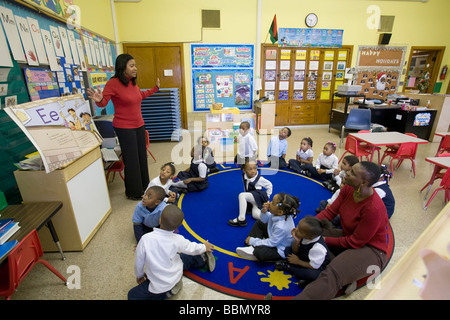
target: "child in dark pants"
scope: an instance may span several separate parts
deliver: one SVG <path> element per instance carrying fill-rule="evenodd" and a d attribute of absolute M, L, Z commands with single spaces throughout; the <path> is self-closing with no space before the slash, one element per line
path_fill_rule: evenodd
<path fill-rule="evenodd" d="M 301 173 L 310 177 L 324 181 L 331 179 L 335 170 L 338 169 L 339 160 L 335 154 L 336 144 L 331 142 L 327 142 L 324 146 L 323 151 L 318 157 L 315 168 L 312 164 L 303 165 Z"/>
<path fill-rule="evenodd" d="M 173 183 L 171 187 L 173 191 L 180 193 L 195 192 L 202 191 L 208 188 L 209 185 L 208 180 L 208 168 L 204 160 L 203 149 L 201 145 L 196 145 L 191 151 L 192 158 L 190 167 L 184 171 L 180 171 L 177 176 L 180 181 Z"/>
<path fill-rule="evenodd" d="M 285 252 L 287 259 L 278 261 L 274 264 L 277 270 L 284 270 L 289 272 L 299 279 L 299 286 L 303 288 L 309 283 L 315 280 L 323 269 L 324 270 L 330 261 L 330 255 L 324 239 L 321 235 L 324 229 L 328 229 L 332 226 L 328 220 L 320 220 L 312 216 L 305 216 L 298 224 L 296 228 L 292 230 L 292 235 L 294 239 L 291 247 L 286 248 Z"/>

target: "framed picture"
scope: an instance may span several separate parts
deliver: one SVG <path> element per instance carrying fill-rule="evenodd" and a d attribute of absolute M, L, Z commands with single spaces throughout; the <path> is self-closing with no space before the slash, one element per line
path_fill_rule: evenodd
<path fill-rule="evenodd" d="M 336 79 L 344 79 L 344 71 L 338 71 L 336 74 Z"/>
<path fill-rule="evenodd" d="M 332 80 L 332 72 L 323 72 L 323 80 L 329 81 Z"/>
<path fill-rule="evenodd" d="M 337 70 L 345 70 L 346 62 L 347 61 L 338 61 L 337 64 Z"/>
<path fill-rule="evenodd" d="M 325 61 L 324 64 L 323 70 L 333 70 L 333 62 L 329 61 Z"/>

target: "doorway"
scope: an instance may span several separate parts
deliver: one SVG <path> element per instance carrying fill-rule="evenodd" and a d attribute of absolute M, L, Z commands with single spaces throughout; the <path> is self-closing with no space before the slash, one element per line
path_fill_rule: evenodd
<path fill-rule="evenodd" d="M 131 55 L 135 59 L 138 70 L 138 84 L 141 89 L 148 89 L 154 87 L 156 83 L 156 79 L 159 78 L 161 88 L 178 88 L 180 93 L 180 111 L 182 128 L 186 130 L 187 126 L 186 97 L 184 87 L 184 76 L 183 45 L 180 43 L 163 43 L 159 44 L 137 43 L 123 43 L 123 52 Z"/>
<path fill-rule="evenodd" d="M 407 76 L 405 80 L 405 84 L 403 87 L 403 91 L 417 90 L 421 93 L 433 93 L 434 87 L 439 74 L 439 70 L 445 49 L 445 47 L 416 47 L 412 46 L 410 51 L 410 55 L 408 63 Z"/>

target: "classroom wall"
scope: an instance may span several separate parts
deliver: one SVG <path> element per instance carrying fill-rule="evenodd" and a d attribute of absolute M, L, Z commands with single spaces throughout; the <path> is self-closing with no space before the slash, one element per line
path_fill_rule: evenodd
<path fill-rule="evenodd" d="M 114 41 L 116 40 L 115 38 L 111 5 L 111 0 L 73 0 L 73 4 L 80 7 L 81 17 L 81 26 L 85 29 L 89 30 L 104 37 Z"/>
<path fill-rule="evenodd" d="M 450 38 L 445 35 L 445 30 L 449 30 L 450 22 L 446 16 L 450 9 L 450 0 L 430 0 L 426 3 L 406 1 L 335 0 L 317 0 L 313 1 L 299 0 L 261 0 L 261 42 L 265 41 L 273 16 L 277 15 L 278 27 L 305 28 L 304 17 L 312 11 L 318 15 L 319 22 L 315 28 L 331 28 L 344 30 L 344 45 L 354 45 L 352 66 L 356 66 L 358 45 L 377 45 L 379 35 L 376 28 L 371 28 L 367 24 L 378 9 L 381 15 L 395 15 L 395 20 L 390 45 L 409 46 L 404 60 L 408 60 L 410 46 L 447 46 L 441 67 L 450 64 Z M 191 77 L 189 49 L 189 43 L 256 43 L 257 35 L 257 0 L 229 0 L 225 1 L 211 0 L 167 0 L 163 1 L 151 0 L 143 0 L 137 3 L 127 2 L 115 2 L 119 42 L 182 42 L 185 46 L 185 81 L 187 89 L 191 87 Z M 201 29 L 201 9 L 221 9 L 221 26 L 219 30 Z M 192 111 L 192 92 L 186 90 L 187 112 Z M 442 86 L 441 92 L 445 93 L 450 77 L 447 77 Z M 105 5 L 109 0 L 98 0 L 97 6 Z M 76 0 L 84 5 L 88 5 L 89 0 Z M 98 23 L 88 21 L 86 25 L 94 25 Z M 259 75 L 259 64 L 255 73 Z"/>

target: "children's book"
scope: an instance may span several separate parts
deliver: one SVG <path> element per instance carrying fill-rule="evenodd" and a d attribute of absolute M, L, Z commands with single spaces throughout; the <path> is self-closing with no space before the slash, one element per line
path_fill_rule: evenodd
<path fill-rule="evenodd" d="M 9 223 L 7 226 L 0 230 L 0 245 L 3 245 L 16 231 L 20 229 L 19 223 L 17 222 L 13 223 Z"/>
<path fill-rule="evenodd" d="M 16 240 L 12 241 L 10 241 L 5 243 L 2 245 L 0 245 L 0 259 L 2 258 L 10 252 L 18 243 L 18 241 Z"/>

